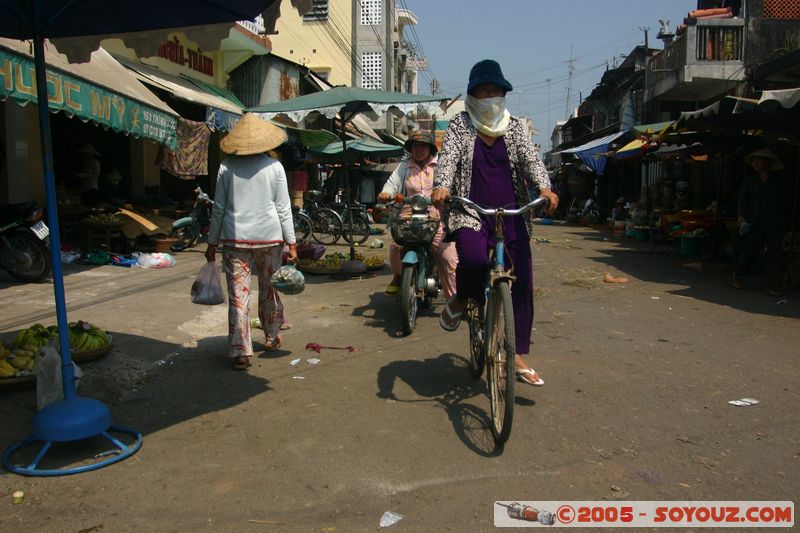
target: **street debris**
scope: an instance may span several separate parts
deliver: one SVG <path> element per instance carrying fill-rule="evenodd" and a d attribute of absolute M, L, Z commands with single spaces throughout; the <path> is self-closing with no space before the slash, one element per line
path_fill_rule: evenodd
<path fill-rule="evenodd" d="M 315 343 L 307 343 L 305 347 L 306 350 L 316 351 L 314 352 L 320 353 L 322 349 L 329 349 L 346 350 L 352 352 L 358 351 L 358 349 L 353 346 L 340 347 L 332 346 L 325 346 Z"/>
<path fill-rule="evenodd" d="M 403 515 L 401 515 L 392 511 L 386 511 L 382 516 L 380 520 L 379 527 L 384 528 L 394 525 L 404 518 Z"/>
<path fill-rule="evenodd" d="M 663 478 L 659 474 L 648 469 L 639 469 L 635 471 L 636 475 L 646 483 L 652 485 L 660 485 L 664 483 Z"/>
<path fill-rule="evenodd" d="M 296 380 L 305 380 L 306 378 L 302 376 L 293 376 L 293 379 Z"/>
<path fill-rule="evenodd" d="M 703 266 L 701 262 L 686 262 L 688 263 L 683 263 L 682 266 L 684 268 L 692 269 L 700 271 L 702 270 Z"/>
<path fill-rule="evenodd" d="M 251 519 L 246 520 L 250 523 L 261 524 L 282 525 L 286 525 L 286 522 L 277 521 L 261 520 Z"/>
<path fill-rule="evenodd" d="M 18 491 L 14 491 L 12 494 L 12 504 L 16 505 L 22 503 L 24 499 L 24 492 L 19 490 Z"/>
<path fill-rule="evenodd" d="M 603 276 L 603 282 L 621 284 L 628 283 L 630 279 L 623 277 L 616 277 L 607 272 Z"/>
<path fill-rule="evenodd" d="M 295 358 L 297 359 L 293 359 L 289 364 L 292 366 L 296 366 L 303 360 L 300 358 Z"/>
<path fill-rule="evenodd" d="M 656 296 L 651 296 L 650 298 L 654 300 L 660 300 L 660 297 Z"/>
<path fill-rule="evenodd" d="M 307 363 L 311 365 L 316 365 L 320 363 L 321 361 L 321 359 L 317 358 L 311 358 L 307 360 Z"/>
<path fill-rule="evenodd" d="M 756 399 L 750 398 L 741 398 L 743 399 L 727 401 L 730 405 L 739 406 L 752 406 L 760 403 L 760 401 Z"/>
<path fill-rule="evenodd" d="M 370 242 L 369 247 L 373 249 L 383 248 L 384 247 L 384 243 L 381 239 L 377 238 L 375 238 Z"/>
<path fill-rule="evenodd" d="M 687 437 L 677 436 L 676 439 L 684 443 L 688 444 L 699 445 L 699 444 L 691 440 Z"/>
<path fill-rule="evenodd" d="M 788 303 L 788 299 L 782 299 L 778 301 L 775 303 L 778 305 L 784 305 Z"/>

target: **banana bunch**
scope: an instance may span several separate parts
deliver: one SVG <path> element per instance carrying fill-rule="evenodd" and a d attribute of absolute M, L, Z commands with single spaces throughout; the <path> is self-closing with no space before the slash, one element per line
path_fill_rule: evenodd
<path fill-rule="evenodd" d="M 70 324 L 69 331 L 69 339 L 70 347 L 77 352 L 89 351 L 94 350 L 108 346 L 110 342 L 107 333 L 96 326 L 80 320 L 79 322 Z"/>
<path fill-rule="evenodd" d="M 99 213 L 97 214 L 93 214 L 87 217 L 84 221 L 89 224 L 111 224 L 118 223 L 122 222 L 122 218 L 116 214 L 110 213 Z"/>
<path fill-rule="evenodd" d="M 33 370 L 36 364 L 36 357 L 39 347 L 29 347 L 33 349 L 31 350 L 16 348 L 9 350 L 4 345 L 0 350 L 0 354 L 5 354 L 0 357 L 0 378 L 5 378 L 14 377 L 22 373 L 26 373 Z"/>
<path fill-rule="evenodd" d="M 27 329 L 20 331 L 14 341 L 14 346 L 18 348 L 28 349 L 32 346 L 36 348 L 50 344 L 51 340 L 58 338 L 57 328 L 54 326 L 47 328 L 42 325 L 37 323 Z"/>
<path fill-rule="evenodd" d="M 373 256 L 367 258 L 363 260 L 364 264 L 368 267 L 381 266 L 385 263 L 383 257 L 379 256 Z"/>

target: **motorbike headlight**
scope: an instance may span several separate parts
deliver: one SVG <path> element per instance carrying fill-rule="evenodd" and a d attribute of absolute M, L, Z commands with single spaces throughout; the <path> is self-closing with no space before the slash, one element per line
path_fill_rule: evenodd
<path fill-rule="evenodd" d="M 412 209 L 412 212 L 417 213 L 426 213 L 429 203 L 427 198 L 421 195 L 417 195 L 413 197 L 408 202 Z"/>

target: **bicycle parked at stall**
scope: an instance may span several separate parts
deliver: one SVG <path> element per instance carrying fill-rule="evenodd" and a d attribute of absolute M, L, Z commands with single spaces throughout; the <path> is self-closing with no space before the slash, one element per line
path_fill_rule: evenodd
<path fill-rule="evenodd" d="M 469 325 L 470 345 L 470 371 L 474 377 L 481 378 L 485 367 L 492 423 L 492 431 L 495 441 L 500 445 L 508 440 L 512 426 L 515 394 L 515 335 L 514 316 L 510 288 L 514 278 L 512 265 L 506 266 L 503 217 L 520 215 L 548 203 L 546 198 L 541 197 L 518 209 L 497 208 L 493 209 L 484 208 L 465 198 L 452 196 L 451 201 L 467 206 L 481 214 L 496 217 L 495 245 L 490 255 L 490 261 L 485 286 L 485 303 L 481 305 L 473 299 L 468 300 L 465 315 Z"/>
<path fill-rule="evenodd" d="M 303 208 L 292 206 L 292 213 L 293 223 L 296 240 L 298 243 L 307 241 L 311 235 L 313 225 L 310 218 Z"/>
<path fill-rule="evenodd" d="M 311 223 L 311 236 L 317 242 L 324 245 L 332 245 L 336 243 L 342 235 L 342 220 L 338 213 L 324 204 L 322 192 L 317 190 L 309 190 L 305 195 L 303 210 L 308 217 Z"/>

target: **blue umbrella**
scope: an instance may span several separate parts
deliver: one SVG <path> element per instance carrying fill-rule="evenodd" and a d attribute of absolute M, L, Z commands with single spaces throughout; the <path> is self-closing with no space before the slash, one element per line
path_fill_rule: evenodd
<path fill-rule="evenodd" d="M 277 0 L 139 0 L 133 2 L 115 2 L 111 10 L 106 0 L 0 0 L 0 36 L 33 41 L 40 130 L 43 159 L 45 192 L 48 220 L 51 230 L 51 248 L 54 288 L 62 366 L 62 379 L 64 399 L 49 405 L 35 414 L 33 435 L 11 446 L 3 454 L 3 464 L 10 471 L 24 475 L 39 476 L 65 475 L 101 468 L 130 456 L 141 448 L 142 438 L 140 432 L 120 426 L 112 426 L 109 407 L 97 400 L 77 396 L 69 342 L 56 201 L 51 132 L 49 119 L 44 44 L 46 38 L 110 34 L 221 23 L 252 19 L 274 4 Z M 59 469 L 41 469 L 38 465 L 53 443 L 80 440 L 99 435 L 105 437 L 118 448 L 108 459 L 87 466 Z M 37 441 L 45 442 L 34 460 L 27 468 L 13 464 L 10 456 L 18 450 Z M 135 443 L 129 446 L 110 436 L 110 429 L 135 436 Z"/>

